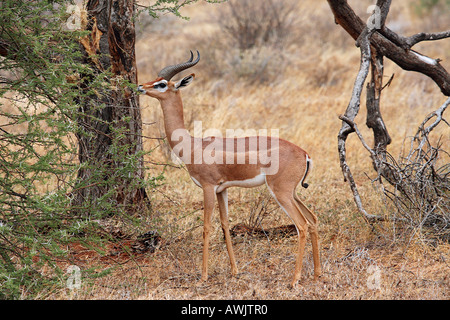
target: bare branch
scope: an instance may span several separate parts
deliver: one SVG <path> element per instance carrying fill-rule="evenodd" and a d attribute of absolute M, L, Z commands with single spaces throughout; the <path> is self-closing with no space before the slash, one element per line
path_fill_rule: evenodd
<path fill-rule="evenodd" d="M 439 40 L 450 37 L 450 30 L 445 31 L 436 33 L 419 33 L 410 37 L 406 38 L 406 42 L 410 48 L 416 44 L 423 41 L 428 41 Z"/>
<path fill-rule="evenodd" d="M 369 152 L 378 175 L 373 181 L 378 180 L 386 196 L 393 201 L 402 217 L 389 216 L 389 220 L 406 222 L 411 221 L 414 226 L 434 228 L 447 237 L 450 224 L 448 214 L 450 205 L 445 196 L 448 191 L 449 164 L 436 168 L 439 153 L 449 154 L 440 148 L 442 143 L 438 142 L 436 147 L 432 146 L 428 138 L 429 133 L 440 123 L 450 124 L 442 117 L 444 112 L 450 103 L 450 98 L 437 110 L 428 116 L 420 127 L 411 144 L 411 150 L 405 162 L 397 163 L 385 148 L 391 141 L 381 116 L 379 102 L 381 91 L 390 83 L 392 77 L 384 87 L 382 82 L 383 70 L 383 56 L 387 57 L 404 69 L 422 73 L 432 78 L 446 96 L 450 96 L 450 74 L 439 64 L 440 60 L 431 58 L 409 48 L 420 41 L 443 39 L 450 36 L 447 31 L 434 34 L 419 33 L 408 38 L 399 35 L 383 26 L 390 8 L 391 0 L 379 0 L 371 18 L 379 17 L 377 23 L 364 23 L 354 12 L 345 0 L 328 0 L 336 21 L 356 40 L 356 44 L 361 50 L 360 68 L 355 81 L 351 98 L 344 115 L 338 118 L 343 121 L 338 137 L 338 147 L 340 163 L 344 178 L 349 184 L 358 209 L 370 224 L 375 221 L 385 221 L 385 217 L 367 213 L 364 208 L 355 182 L 346 160 L 346 139 L 350 133 L 355 132 L 363 145 Z M 370 66 L 372 66 L 372 78 L 367 87 L 367 109 L 368 115 L 366 125 L 373 130 L 375 146 L 371 148 L 365 141 L 354 120 L 359 111 L 361 94 Z M 383 186 L 381 177 L 385 178 L 394 189 L 391 191 Z"/>
<path fill-rule="evenodd" d="M 417 52 L 408 49 L 408 43 L 406 39 L 412 44 L 422 41 L 428 40 L 441 39 L 448 37 L 447 31 L 434 34 L 418 34 L 407 38 L 400 36 L 388 28 L 384 27 L 381 31 L 376 33 L 370 38 L 371 45 L 373 45 L 379 53 L 385 56 L 394 62 L 404 70 L 419 72 L 431 78 L 438 86 L 444 95 L 450 96 L 450 74 L 440 64 L 438 59 L 431 59 Z M 348 4 L 346 0 L 327 0 L 334 15 L 336 22 L 356 40 L 367 26 Z M 382 5 L 387 6 L 383 1 Z"/>
<path fill-rule="evenodd" d="M 408 37 L 404 37 L 397 34 L 385 26 L 381 31 L 381 34 L 396 44 L 400 46 L 405 50 L 409 50 L 415 45 L 420 42 L 425 41 L 432 41 L 445 39 L 450 37 L 450 30 L 434 33 L 426 33 L 422 32 Z"/>
<path fill-rule="evenodd" d="M 344 176 L 344 180 L 348 181 L 353 194 L 354 200 L 358 209 L 369 222 L 378 221 L 384 221 L 383 217 L 367 213 L 363 206 L 358 190 L 349 166 L 346 160 L 346 140 L 349 134 L 355 131 L 356 127 L 353 121 L 359 111 L 360 105 L 360 99 L 363 86 L 369 72 L 370 60 L 370 43 L 369 39 L 376 29 L 370 29 L 366 28 L 358 38 L 357 45 L 359 45 L 361 52 L 361 57 L 360 68 L 356 78 L 349 104 L 344 115 L 340 117 L 343 122 L 341 129 L 338 136 L 338 149 L 341 168 Z"/>
<path fill-rule="evenodd" d="M 341 115 L 340 114 L 339 119 L 347 123 L 354 131 L 357 135 L 364 147 L 368 150 L 372 157 L 375 157 L 376 155 L 373 149 L 369 147 L 369 146 L 365 141 L 355 122 L 349 119 L 343 115 Z"/>
<path fill-rule="evenodd" d="M 424 120 L 419 128 L 419 130 L 414 138 L 415 140 L 419 140 L 419 134 L 421 133 L 422 137 L 418 149 L 422 149 L 422 148 L 426 141 L 428 135 L 442 120 L 446 121 L 443 118 L 443 114 L 448 106 L 450 105 L 450 98 L 448 98 L 441 107 L 432 113 Z M 429 126 L 425 128 L 425 125 L 432 117 L 436 117 L 436 120 Z"/>
<path fill-rule="evenodd" d="M 426 117 L 419 127 L 416 134 L 411 141 L 411 145 L 408 152 L 397 160 L 389 156 L 389 163 L 385 163 L 391 172 L 390 183 L 395 189 L 384 188 L 383 191 L 396 207 L 399 214 L 405 218 L 397 219 L 408 222 L 416 232 L 424 228 L 428 229 L 427 234 L 431 231 L 432 237 L 437 237 L 448 241 L 450 237 L 450 199 L 448 195 L 450 184 L 450 164 L 439 161 L 443 156 L 448 157 L 449 153 L 442 148 L 443 144 L 440 139 L 433 145 L 429 137 L 432 131 L 440 124 L 445 123 L 448 127 L 450 125 L 443 117 L 443 113 L 450 104 L 450 97 L 441 107 Z M 428 127 L 427 123 L 435 117 L 437 117 Z"/>

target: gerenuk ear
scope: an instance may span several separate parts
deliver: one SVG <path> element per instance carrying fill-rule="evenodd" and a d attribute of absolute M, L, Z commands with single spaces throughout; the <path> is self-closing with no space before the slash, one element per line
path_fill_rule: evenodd
<path fill-rule="evenodd" d="M 175 83 L 175 89 L 177 89 L 188 86 L 194 79 L 195 78 L 195 74 L 191 74 L 185 77 L 181 80 Z"/>

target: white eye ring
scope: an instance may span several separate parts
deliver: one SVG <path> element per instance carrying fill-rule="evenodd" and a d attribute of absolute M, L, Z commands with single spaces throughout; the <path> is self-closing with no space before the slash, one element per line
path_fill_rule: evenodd
<path fill-rule="evenodd" d="M 167 91 L 168 86 L 167 85 L 167 81 L 165 80 L 161 80 L 161 81 L 154 83 L 153 88 L 161 92 L 163 92 Z"/>
<path fill-rule="evenodd" d="M 168 87 L 167 85 L 167 81 L 166 80 L 162 80 L 160 81 L 159 81 L 153 84 L 153 88 L 159 91 L 160 92 L 166 92 Z"/>

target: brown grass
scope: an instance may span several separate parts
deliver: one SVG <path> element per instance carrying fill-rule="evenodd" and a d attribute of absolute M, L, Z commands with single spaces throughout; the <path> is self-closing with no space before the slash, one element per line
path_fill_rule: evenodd
<path fill-rule="evenodd" d="M 297 40 L 283 46 L 277 61 L 278 70 L 272 67 L 263 83 L 239 76 L 229 63 L 236 53 L 215 22 L 224 5 L 211 5 L 200 3 L 182 11 L 192 19 L 188 22 L 163 16 L 156 24 L 159 31 L 143 30 L 137 45 L 139 76 L 141 82 L 152 80 L 163 66 L 187 58 L 189 50 L 200 49 L 203 58 L 193 72 L 197 75 L 195 82 L 183 92 L 186 122 L 190 130 L 195 119 L 203 121 L 203 128 L 218 128 L 267 129 L 276 128 L 280 130 L 280 136 L 299 145 L 309 152 L 314 160 L 313 172 L 308 178 L 310 187 L 299 195 L 319 216 L 322 253 L 323 278 L 313 282 L 311 246 L 307 244 L 302 281 L 296 289 L 288 289 L 294 266 L 296 237 L 272 239 L 246 237 L 233 240 L 239 271 L 238 277 L 232 278 L 217 212 L 213 219 L 210 259 L 210 278 L 207 283 L 199 285 L 201 259 L 202 193 L 191 181 L 185 170 L 167 166 L 165 173 L 165 184 L 152 194 L 153 213 L 142 216 L 142 230 L 158 230 L 165 242 L 156 253 L 139 255 L 116 268 L 111 275 L 95 280 L 90 287 L 86 282 L 80 291 L 58 290 L 44 298 L 74 299 L 449 299 L 450 245 L 437 242 L 431 247 L 423 239 L 391 223 L 379 224 L 372 228 L 358 213 L 348 186 L 343 180 L 337 153 L 337 134 L 341 124 L 337 117 L 346 109 L 359 62 L 359 51 L 341 28 L 336 25 L 326 1 L 310 1 L 299 2 L 299 18 L 292 32 Z M 414 134 L 416 128 L 427 114 L 441 105 L 444 99 L 439 90 L 430 80 L 420 75 L 409 73 L 386 61 L 386 76 L 396 73 L 392 85 L 383 91 L 382 112 L 393 142 L 389 149 L 391 154 L 398 155 L 406 138 Z M 378 214 L 387 214 L 391 209 L 365 175 L 374 175 L 368 155 L 355 136 L 351 136 L 347 144 L 349 163 L 352 169 L 367 211 Z M 259 194 L 265 192 L 264 188 L 250 190 L 231 189 L 230 194 L 230 225 L 246 222 Z M 401 28 L 400 33 L 407 35 L 427 29 L 427 25 L 412 15 L 408 2 L 394 3 L 388 22 Z M 142 96 L 141 101 L 144 122 L 158 122 L 144 127 L 146 136 L 163 136 L 163 118 L 157 102 Z M 417 49 L 430 56 L 442 58 L 444 67 L 450 70 L 450 42 L 446 40 L 420 45 Z M 290 220 L 278 209 L 262 222 L 267 227 L 290 224 Z M 379 288 L 371 289 L 367 282 L 371 275 L 369 266 L 378 266 L 381 276 Z M 364 126 L 365 112 L 364 107 L 356 119 L 363 134 L 370 144 L 370 131 Z M 162 147 L 152 153 L 152 161 L 166 162 Z M 353 1 L 358 12 L 363 13 L 372 1 L 360 2 Z M 157 174 L 164 168 L 155 165 L 148 168 L 149 176 Z M 147 140 L 144 146 L 148 150 L 159 145 L 153 140 Z M 275 54 L 277 49 L 267 47 L 262 54 Z M 449 130 L 441 132 L 448 148 Z M 102 261 L 106 268 L 112 262 Z M 215 65 L 223 69 L 213 72 Z"/>

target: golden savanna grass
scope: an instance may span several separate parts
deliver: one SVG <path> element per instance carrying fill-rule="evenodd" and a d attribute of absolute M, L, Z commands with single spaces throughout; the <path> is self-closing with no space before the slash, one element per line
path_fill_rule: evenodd
<path fill-rule="evenodd" d="M 232 46 L 232 42 L 218 22 L 227 5 L 199 3 L 183 9 L 182 14 L 190 17 L 190 22 L 166 15 L 148 25 L 143 17 L 138 23 L 137 58 L 140 82 L 152 81 L 163 66 L 186 60 L 190 50 L 199 50 L 202 57 L 199 64 L 188 72 L 196 72 L 195 82 L 182 92 L 186 125 L 193 132 L 193 121 L 202 121 L 203 129 L 216 128 L 225 133 L 225 129 L 279 129 L 279 135 L 307 150 L 314 160 L 313 170 L 308 179 L 309 189 L 297 189 L 300 196 L 319 217 L 323 276 L 319 281 L 313 281 L 311 246 L 307 243 L 302 280 L 296 289 L 288 289 L 295 262 L 296 237 L 263 239 L 248 237 L 235 238 L 234 245 L 239 271 L 238 277 L 231 277 L 228 259 L 216 208 L 213 223 L 210 256 L 210 277 L 207 283 L 199 285 L 202 241 L 202 191 L 192 183 L 186 170 L 175 165 L 167 166 L 157 165 L 169 162 L 167 146 L 159 140 L 145 139 L 145 150 L 155 149 L 147 160 L 149 177 L 164 171 L 165 182 L 151 194 L 153 211 L 142 217 L 142 230 L 158 230 L 164 240 L 161 248 L 152 254 L 141 255 L 117 267 L 112 273 L 75 292 L 64 289 L 56 291 L 50 298 L 110 299 L 449 299 L 450 245 L 436 241 L 432 247 L 422 238 L 389 222 L 369 225 L 357 211 L 348 184 L 343 181 L 337 150 L 337 134 L 341 125 L 338 115 L 345 112 L 359 65 L 360 54 L 353 41 L 335 22 L 326 1 L 291 1 L 296 2 L 295 22 L 282 45 L 263 45 L 243 53 Z M 385 64 L 386 81 L 394 73 L 394 81 L 382 93 L 382 113 L 393 142 L 388 151 L 397 157 L 424 117 L 444 103 L 444 98 L 435 84 L 424 76 L 402 70 L 386 59 Z M 392 209 L 366 175 L 375 178 L 369 156 L 354 134 L 347 142 L 348 158 L 367 212 L 386 216 Z M 413 1 L 398 1 L 393 3 L 388 22 L 400 34 L 408 35 L 422 31 L 438 31 L 448 28 L 436 12 L 420 17 L 413 13 Z M 255 189 L 230 189 L 230 226 L 247 221 L 260 196 L 271 202 L 265 188 Z M 163 120 L 158 102 L 146 97 L 140 97 L 145 137 L 164 137 Z M 448 40 L 418 44 L 417 50 L 431 57 L 440 57 L 446 70 L 450 70 L 450 44 Z M 261 222 L 264 228 L 290 224 L 291 220 L 278 208 Z M 365 108 L 363 103 L 356 121 L 368 143 L 372 143 L 371 132 L 365 126 Z M 364 11 L 373 1 L 349 1 L 359 15 L 369 17 Z M 449 131 L 444 128 L 436 136 L 443 135 L 444 146 L 448 151 Z M 371 285 L 375 270 L 379 273 L 379 285 Z M 259 74 L 252 74 L 264 61 L 268 62 Z M 233 55 L 246 55 L 237 63 Z"/>

